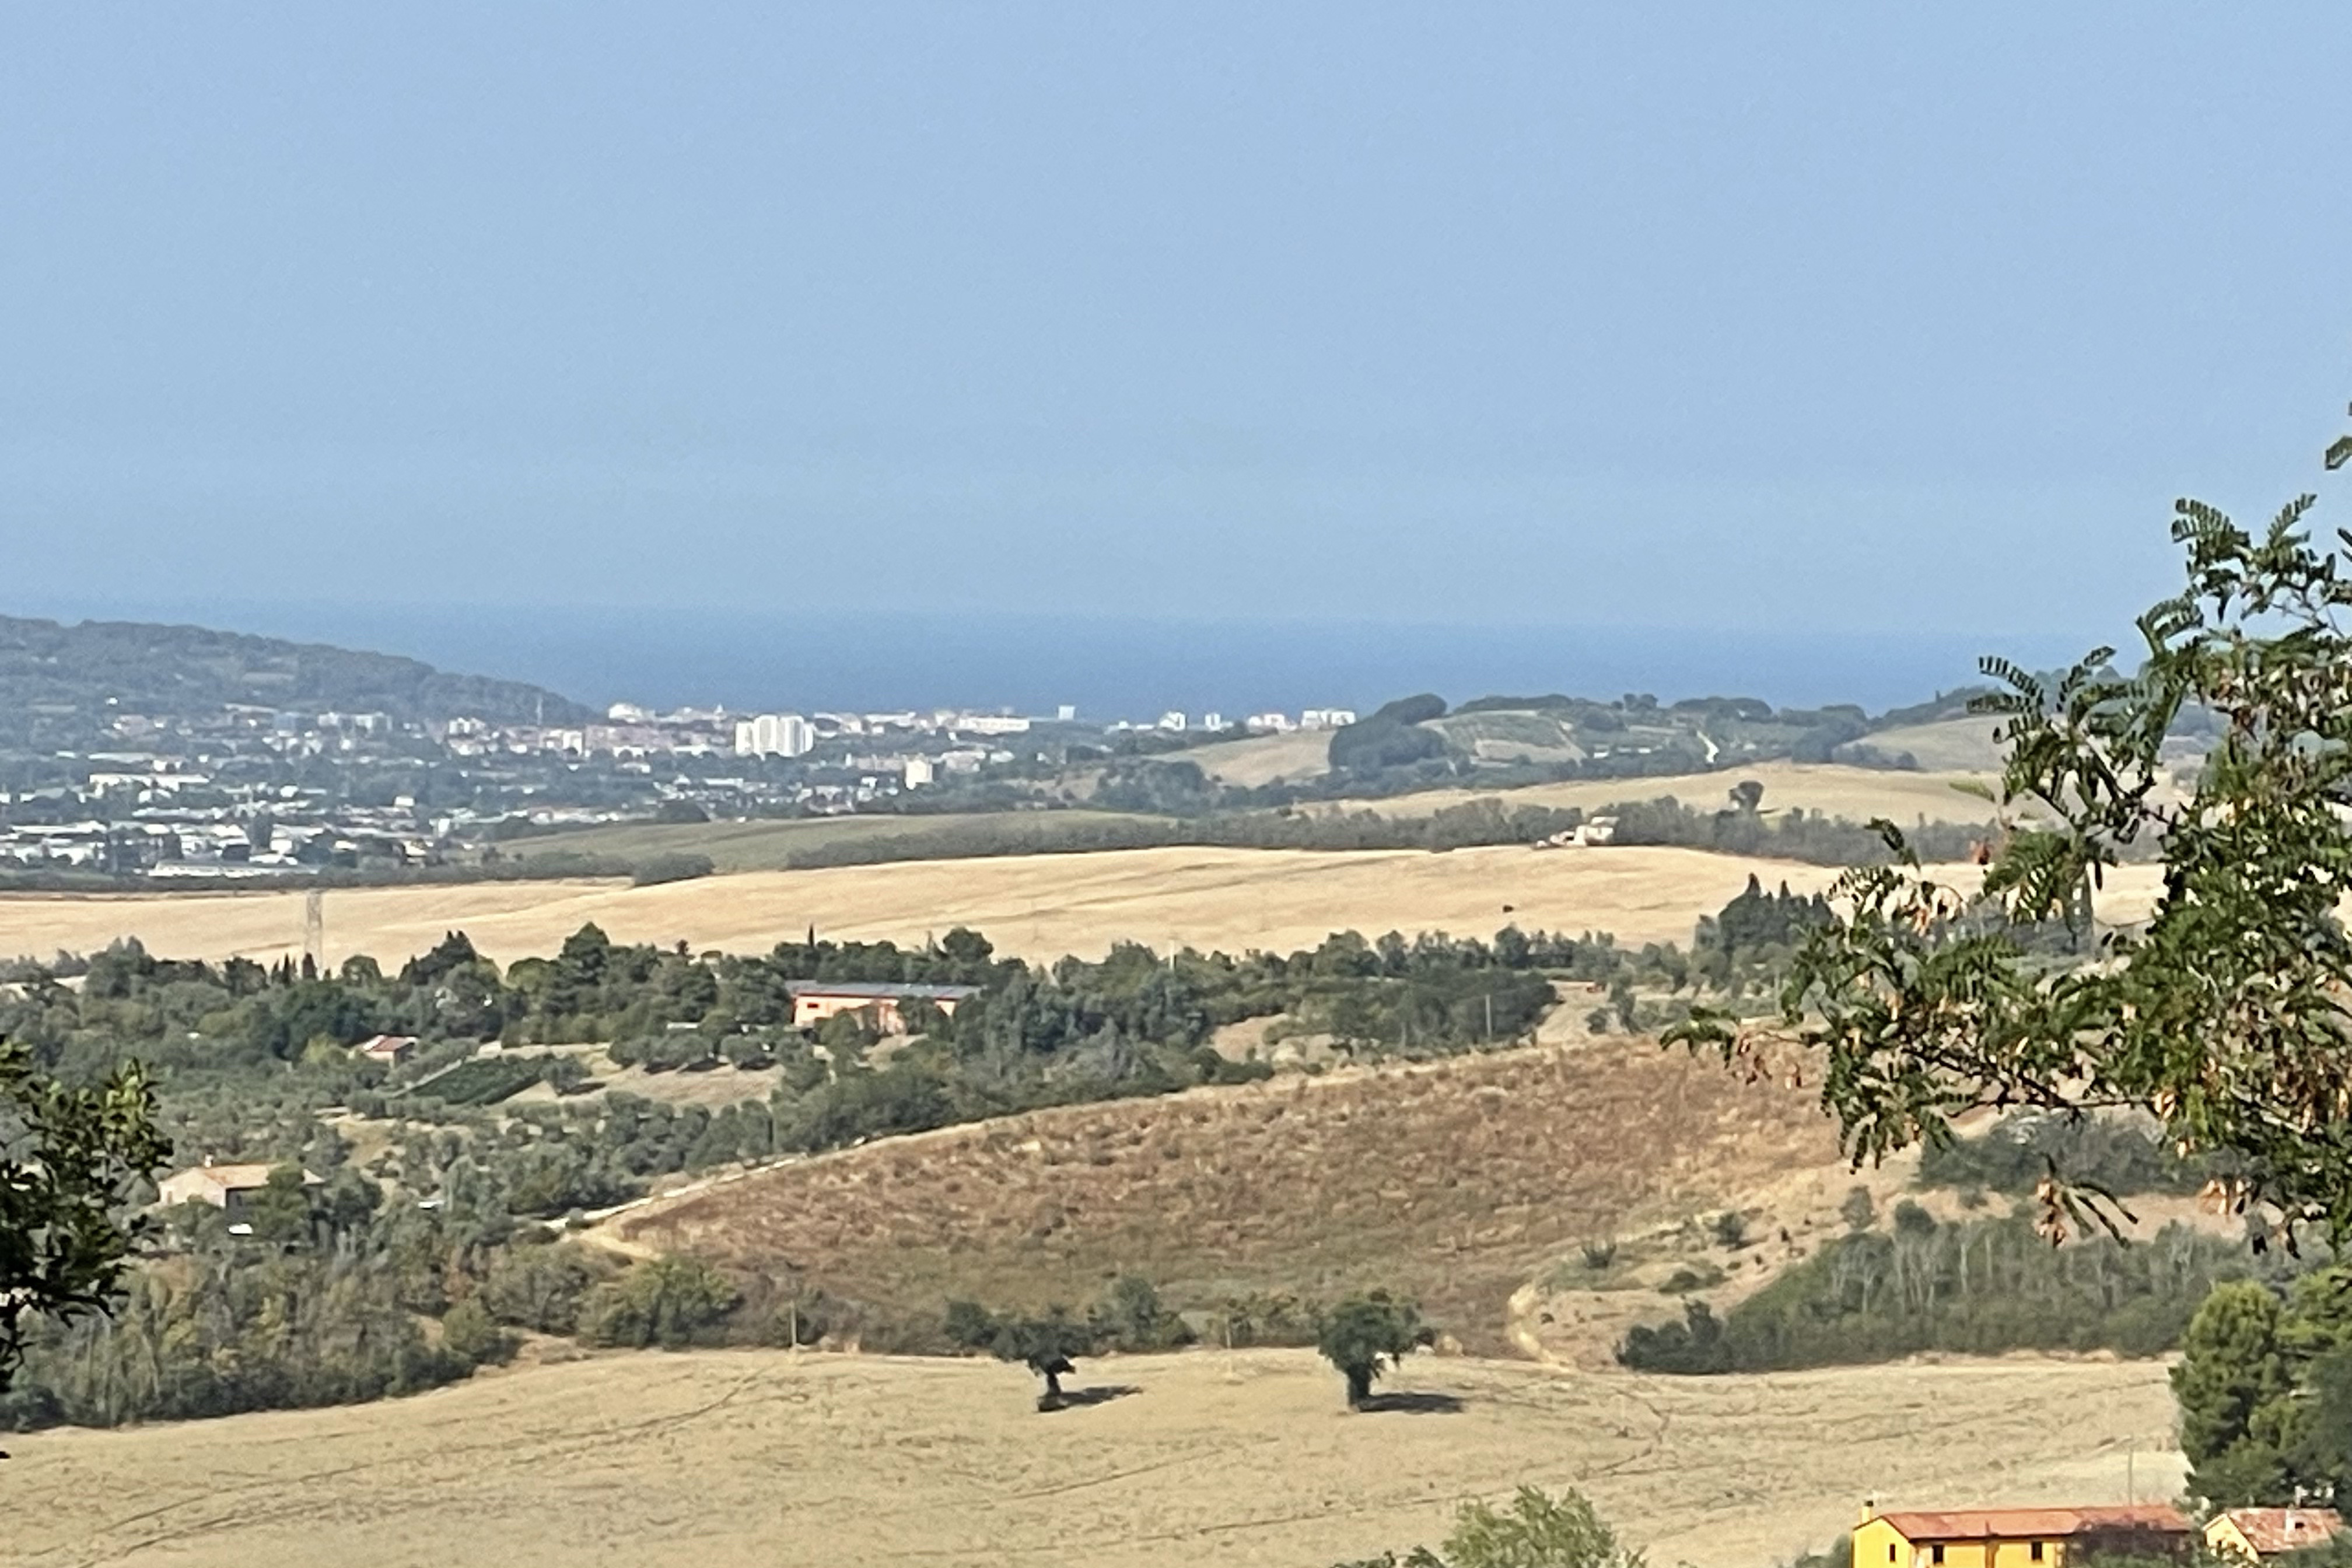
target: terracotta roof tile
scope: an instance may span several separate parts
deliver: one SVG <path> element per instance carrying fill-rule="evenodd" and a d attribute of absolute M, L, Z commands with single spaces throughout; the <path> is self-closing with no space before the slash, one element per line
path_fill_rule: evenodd
<path fill-rule="evenodd" d="M 2269 1508 L 2229 1510 L 2226 1516 L 2244 1535 L 2256 1552 L 2265 1556 L 2321 1544 L 2343 1529 L 2344 1520 L 2336 1510 Z"/>
<path fill-rule="evenodd" d="M 2179 1510 L 2166 1503 L 2062 1508 L 2022 1508 L 1945 1510 L 1890 1511 L 1877 1515 L 1913 1542 L 1987 1539 L 2060 1539 L 2085 1533 L 2138 1530 L 2187 1534 L 2192 1525 Z"/>

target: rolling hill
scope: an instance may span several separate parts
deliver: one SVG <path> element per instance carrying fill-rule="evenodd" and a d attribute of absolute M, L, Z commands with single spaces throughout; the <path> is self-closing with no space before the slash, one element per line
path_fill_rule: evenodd
<path fill-rule="evenodd" d="M 0 616 L 0 739 L 24 732 L 37 716 L 53 720 L 92 719 L 101 711 L 188 717 L 215 714 L 224 704 L 383 713 L 405 721 L 463 715 L 509 722 L 577 722 L 594 717 L 590 710 L 561 695 L 527 683 L 447 673 L 413 658 L 184 626 L 96 621 L 65 624 L 48 620 Z"/>
<path fill-rule="evenodd" d="M 1835 1163 L 1834 1137 L 1812 1094 L 1771 1083 L 1747 1084 L 1717 1065 L 1642 1040 L 1613 1037 L 1586 1045 L 1524 1048 L 1424 1065 L 1355 1069 L 1152 1100 L 1063 1108 L 909 1137 L 774 1167 L 623 1212 L 597 1234 L 630 1253 L 693 1252 L 760 1274 L 786 1274 L 865 1306 L 880 1321 L 931 1324 L 950 1294 L 1029 1307 L 1088 1300 L 1118 1272 L 1148 1276 L 1177 1308 L 1211 1309 L 1230 1296 L 1289 1292 L 1326 1298 L 1380 1285 L 1407 1289 L 1472 1351 L 1511 1349 L 1509 1302 L 1520 1287 L 1591 1240 L 1612 1238 L 1735 1204 L 1787 1175 Z"/>

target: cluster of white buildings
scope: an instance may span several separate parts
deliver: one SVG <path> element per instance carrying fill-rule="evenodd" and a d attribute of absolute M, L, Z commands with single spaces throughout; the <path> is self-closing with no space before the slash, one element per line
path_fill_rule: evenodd
<path fill-rule="evenodd" d="M 1355 710 L 1339 708 L 1304 709 L 1296 719 L 1284 712 L 1269 711 L 1250 715 L 1241 721 L 1242 726 L 1252 734 L 1334 730 L 1358 721 Z M 1229 728 L 1226 717 L 1218 710 L 1207 710 L 1195 721 L 1183 711 L 1169 710 L 1151 725 L 1119 723 L 1109 726 L 1114 731 L 1150 729 L 1176 733 L 1198 731 L 1214 732 Z"/>

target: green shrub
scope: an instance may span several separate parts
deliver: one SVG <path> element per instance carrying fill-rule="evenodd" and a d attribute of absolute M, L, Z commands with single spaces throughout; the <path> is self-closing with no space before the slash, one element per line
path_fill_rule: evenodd
<path fill-rule="evenodd" d="M 692 1258 L 665 1258 L 633 1267 L 624 1278 L 595 1287 L 582 1306 L 579 1321 L 581 1336 L 592 1343 L 609 1346 L 684 1348 L 722 1322 L 738 1300 L 734 1288 L 709 1263 Z"/>
<path fill-rule="evenodd" d="M 452 1307 L 442 1321 L 442 1347 L 472 1365 L 501 1363 L 512 1358 L 519 1344 L 517 1336 L 499 1326 L 478 1299 L 469 1299 Z"/>

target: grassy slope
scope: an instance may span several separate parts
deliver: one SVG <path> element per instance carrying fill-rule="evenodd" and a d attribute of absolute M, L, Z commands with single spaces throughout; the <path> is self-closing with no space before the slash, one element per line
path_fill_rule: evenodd
<path fill-rule="evenodd" d="M 1176 753 L 1176 759 L 1192 761 L 1213 778 L 1235 786 L 1255 787 L 1282 780 L 1299 782 L 1328 773 L 1330 731 L 1296 731 L 1212 743 Z"/>
<path fill-rule="evenodd" d="M 605 1233 L 628 1249 L 703 1252 L 761 1272 L 791 1265 L 817 1284 L 903 1314 L 928 1318 L 952 1293 L 1007 1303 L 1084 1302 L 1121 1269 L 1151 1276 L 1179 1307 L 1202 1307 L 1249 1290 L 1330 1295 L 1381 1284 L 1408 1289 L 1472 1350 L 1503 1350 L 1509 1297 L 1582 1243 L 1719 1207 L 1791 1170 L 1818 1168 L 1835 1158 L 1832 1133 L 1811 1093 L 1740 1082 L 1721 1068 L 1641 1040 L 1614 1039 L 1579 1048 L 1537 1047 L 1419 1067 L 1356 1070 L 1151 1100 L 1062 1109 L 874 1145 L 765 1172 L 617 1215 Z"/>
<path fill-rule="evenodd" d="M 1906 826 L 1922 816 L 1932 821 L 1971 823 L 1989 820 L 1993 808 L 1954 784 L 1989 782 L 1987 775 L 1963 770 L 1902 772 L 1842 765 L 1772 762 L 1711 773 L 1635 778 L 1585 780 L 1504 790 L 1454 789 L 1414 793 L 1369 804 L 1369 808 L 1388 816 L 1417 816 L 1477 798 L 1493 798 L 1506 803 L 1595 809 L 1617 803 L 1672 797 L 1703 810 L 1722 809 L 1732 784 L 1750 778 L 1765 784 L 1765 815 L 1795 807 L 1858 822 L 1883 816 Z"/>
<path fill-rule="evenodd" d="M 1995 716 L 1970 716 L 1886 730 L 1865 736 L 1860 743 L 1887 754 L 1909 752 L 1923 770 L 1993 771 L 2000 766 L 2000 751 L 1993 740 L 1993 730 L 2002 721 Z"/>

